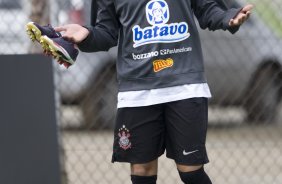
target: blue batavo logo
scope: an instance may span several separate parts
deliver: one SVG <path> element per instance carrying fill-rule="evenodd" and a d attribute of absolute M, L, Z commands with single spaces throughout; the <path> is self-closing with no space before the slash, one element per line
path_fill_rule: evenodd
<path fill-rule="evenodd" d="M 132 28 L 133 34 L 134 48 L 144 45 L 154 43 L 167 43 L 178 42 L 186 39 L 191 35 L 188 31 L 188 24 L 185 22 L 166 24 L 169 20 L 170 16 L 168 4 L 163 0 L 152 0 L 147 3 L 146 8 L 146 16 L 148 23 L 153 26 L 142 28 L 138 25 L 136 25 Z"/>

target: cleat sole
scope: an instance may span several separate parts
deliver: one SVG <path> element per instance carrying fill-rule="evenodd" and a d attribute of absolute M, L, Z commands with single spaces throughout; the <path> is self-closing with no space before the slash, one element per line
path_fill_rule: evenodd
<path fill-rule="evenodd" d="M 62 60 L 70 64 L 70 65 L 74 64 L 74 62 L 69 55 L 66 50 L 58 45 L 52 40 L 46 36 L 42 36 L 40 39 L 40 43 L 42 46 L 43 50 L 45 50 L 55 58 L 53 59 Z"/>
<path fill-rule="evenodd" d="M 36 41 L 40 42 L 40 39 L 42 35 L 41 31 L 35 26 L 33 22 L 29 22 L 26 26 L 26 31 L 28 35 L 29 35 L 31 40 L 33 41 L 37 40 Z"/>

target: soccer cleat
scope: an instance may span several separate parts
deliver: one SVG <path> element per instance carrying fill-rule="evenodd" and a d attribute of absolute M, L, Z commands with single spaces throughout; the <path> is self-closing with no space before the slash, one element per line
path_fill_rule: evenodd
<path fill-rule="evenodd" d="M 57 38 L 61 37 L 61 35 L 60 33 L 55 31 L 53 27 L 51 25 L 41 26 L 36 23 L 32 22 L 28 22 L 30 23 L 26 24 L 26 31 L 32 41 L 36 41 L 40 42 L 40 38 L 45 35 L 49 37 L 50 38 Z"/>
<path fill-rule="evenodd" d="M 68 68 L 70 65 L 74 64 L 79 52 L 74 46 L 74 44 L 68 41 L 61 37 L 55 38 L 49 38 L 49 37 L 45 35 L 46 36 L 41 36 L 40 40 L 40 44 L 41 44 L 43 49 L 47 54 L 51 54 L 57 61 L 61 61 L 58 63 L 63 64 Z"/>

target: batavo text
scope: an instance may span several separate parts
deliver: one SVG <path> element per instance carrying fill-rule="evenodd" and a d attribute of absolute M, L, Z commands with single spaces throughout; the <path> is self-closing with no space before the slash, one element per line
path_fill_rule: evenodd
<path fill-rule="evenodd" d="M 159 56 L 160 55 L 164 56 L 162 55 L 177 54 L 187 52 L 188 52 L 192 51 L 192 47 L 182 47 L 184 48 L 174 49 L 163 49 L 159 51 L 154 51 L 146 53 L 140 54 L 138 54 L 132 53 L 132 56 L 134 60 L 139 60 L 146 59 Z"/>
<path fill-rule="evenodd" d="M 179 42 L 186 39 L 191 35 L 188 31 L 188 24 L 185 22 L 181 22 L 179 23 L 165 24 L 161 26 L 160 27 L 156 25 L 151 27 L 147 27 L 143 29 L 138 25 L 137 25 L 132 28 L 133 34 L 133 39 L 134 43 L 133 47 L 135 48 L 140 46 L 143 45 L 154 43 L 168 43 Z"/>

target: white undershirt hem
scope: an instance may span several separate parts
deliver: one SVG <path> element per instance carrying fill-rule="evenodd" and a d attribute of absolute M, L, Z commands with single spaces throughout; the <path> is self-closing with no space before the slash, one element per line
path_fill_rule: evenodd
<path fill-rule="evenodd" d="M 179 86 L 169 87 L 157 89 L 145 90 L 135 91 L 119 92 L 118 95 L 118 102 L 117 107 L 119 108 L 130 107 L 137 107 L 154 105 L 164 103 L 192 98 L 201 97 L 211 98 L 211 95 L 209 87 L 207 83 L 203 83 L 199 84 L 187 84 Z"/>

